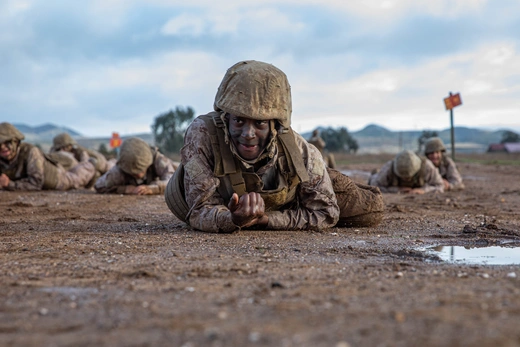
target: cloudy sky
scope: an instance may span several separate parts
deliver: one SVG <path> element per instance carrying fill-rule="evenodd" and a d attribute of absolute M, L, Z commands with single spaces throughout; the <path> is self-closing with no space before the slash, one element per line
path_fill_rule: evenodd
<path fill-rule="evenodd" d="M 87 136 L 109 136 L 113 130 L 125 135 L 148 131 L 156 116 L 175 107 L 192 107 L 198 115 L 211 111 L 216 90 L 227 68 L 241 60 L 259 60 L 274 64 L 288 75 L 293 95 L 293 129 L 304 133 L 318 126 L 344 126 L 355 132 L 369 124 L 378 124 L 393 130 L 441 130 L 450 127 L 450 113 L 445 110 L 443 100 L 450 91 L 461 94 L 463 105 L 454 109 L 454 126 L 520 129 L 520 0 L 256 0 L 101 0 L 79 1 L 55 0 L 0 0 L 0 120 L 34 126 L 49 123 L 69 127 Z"/>

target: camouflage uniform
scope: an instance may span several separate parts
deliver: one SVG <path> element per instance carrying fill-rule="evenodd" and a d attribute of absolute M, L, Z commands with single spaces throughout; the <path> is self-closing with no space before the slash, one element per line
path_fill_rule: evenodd
<path fill-rule="evenodd" d="M 442 140 L 438 137 L 433 137 L 426 141 L 425 146 L 425 155 L 427 156 L 434 152 L 440 152 L 441 156 L 439 165 L 437 168 L 442 178 L 448 182 L 448 186 L 447 190 L 461 190 L 465 188 L 463 183 L 462 178 L 458 170 L 454 161 L 450 157 L 446 156 L 446 149 Z"/>
<path fill-rule="evenodd" d="M 220 184 L 219 178 L 214 175 L 214 168 L 215 158 L 205 122 L 199 117 L 193 121 L 186 133 L 185 144 L 181 152 L 181 161 L 184 166 L 185 173 L 184 180 L 186 199 L 187 204 L 191 207 L 189 214 L 189 224 L 197 229 L 210 232 L 232 232 L 239 229 L 231 220 L 231 214 L 227 206 L 228 202 L 221 195 L 217 189 Z M 325 169 L 323 161 L 319 152 L 299 135 L 294 133 L 295 140 L 304 162 L 309 176 L 309 181 L 301 184 L 297 198 L 297 208 L 266 212 L 269 218 L 267 229 L 295 230 L 300 229 L 320 229 L 334 226 L 337 222 L 339 217 L 339 209 L 329 176 Z M 278 189 L 278 152 L 273 150 L 272 155 L 266 163 L 255 172 L 262 180 L 264 190 Z M 240 159 L 244 171 L 251 171 L 252 167 Z"/>
<path fill-rule="evenodd" d="M 113 165 L 106 158 L 103 154 L 95 150 L 85 148 L 77 144 L 77 142 L 67 133 L 62 133 L 54 137 L 53 141 L 53 145 L 50 150 L 50 153 L 59 153 L 61 152 L 72 153 L 73 157 L 79 162 L 87 161 L 91 158 L 95 159 L 93 162 L 95 165 L 98 177 L 108 171 Z M 70 151 L 66 150 L 67 147 L 69 147 Z"/>
<path fill-rule="evenodd" d="M 25 138 L 15 127 L 8 123 L 0 123 L 0 143 L 11 139 L 17 141 L 16 155 L 12 160 L 7 161 L 0 157 L 0 172 L 5 174 L 10 178 L 9 186 L 2 188 L 6 190 L 40 190 L 44 189 L 61 190 L 77 189 L 85 186 L 93 177 L 95 170 L 93 165 L 89 161 L 78 164 L 67 171 L 57 162 L 45 154 L 37 147 L 31 144 L 19 142 Z"/>
<path fill-rule="evenodd" d="M 444 189 L 442 178 L 433 164 L 425 158 L 420 158 L 411 151 L 403 151 L 397 155 L 394 159 L 385 163 L 379 171 L 371 175 L 368 184 L 379 187 L 382 192 L 393 193 L 399 192 L 401 187 L 415 188 L 419 188 L 423 189 L 425 193 L 434 192 L 442 193 Z M 407 159 L 411 157 L 414 163 L 405 163 L 400 165 L 399 159 L 403 157 Z M 404 171 L 408 171 L 406 175 L 398 175 L 398 166 L 405 166 Z M 410 180 L 403 180 L 404 176 L 408 177 L 412 176 Z"/>
<path fill-rule="evenodd" d="M 363 190 L 347 177 L 335 170 L 333 183 L 319 150 L 290 128 L 290 119 L 292 110 L 290 86 L 284 73 L 272 65 L 254 61 L 244 61 L 236 64 L 227 71 L 218 89 L 214 104 L 214 112 L 196 118 L 187 129 L 181 154 L 181 164 L 173 179 L 169 182 L 165 196 L 168 206 L 177 217 L 199 230 L 210 232 L 233 232 L 241 228 L 233 222 L 233 215 L 228 206 L 234 193 L 241 196 L 255 192 L 260 195 L 265 205 L 263 217 L 267 216 L 267 225 L 255 224 L 251 228 L 262 227 L 273 230 L 313 230 L 329 228 L 336 225 L 342 216 L 334 183 L 346 189 L 340 192 L 345 206 L 349 205 L 345 218 L 349 221 L 341 226 L 372 225 L 380 221 L 379 214 L 371 214 L 376 204 L 378 213 L 385 209 L 378 188 Z M 239 153 L 229 131 L 229 120 L 226 115 L 251 120 L 268 121 L 270 128 L 269 136 L 263 151 L 254 159 L 245 160 Z M 356 220 L 350 219 L 353 215 L 371 215 L 370 220 L 362 218 Z M 371 205 L 373 195 L 377 203 Z M 360 204 L 355 198 L 364 199 Z"/>
<path fill-rule="evenodd" d="M 449 157 L 443 154 L 441 162 L 438 168 L 440 174 L 442 178 L 448 181 L 449 185 L 448 190 L 461 190 L 465 188 L 462 178 L 458 170 L 454 161 Z"/>
<path fill-rule="evenodd" d="M 144 141 L 138 138 L 130 138 L 124 141 L 120 149 L 120 156 L 115 166 L 114 166 L 97 180 L 94 186 L 95 190 L 99 193 L 112 193 L 125 194 L 127 186 L 134 186 L 147 185 L 151 190 L 153 194 L 163 194 L 167 183 L 174 173 L 177 165 L 170 159 L 165 156 L 155 147 L 151 147 Z M 144 177 L 140 179 L 133 176 L 142 172 L 146 172 Z"/>

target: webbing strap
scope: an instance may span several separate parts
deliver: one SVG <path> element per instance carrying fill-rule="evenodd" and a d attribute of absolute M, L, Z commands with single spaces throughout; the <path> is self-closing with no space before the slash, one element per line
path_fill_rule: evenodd
<path fill-rule="evenodd" d="M 229 146 L 225 141 L 225 126 L 222 120 L 218 114 L 213 116 L 213 120 L 216 127 L 218 139 L 219 147 L 223 164 L 224 175 L 229 175 L 233 190 L 239 197 L 247 193 L 246 186 L 240 167 L 235 161 L 234 157 Z"/>
<path fill-rule="evenodd" d="M 279 132 L 278 136 L 286 154 L 289 163 L 289 167 L 292 171 L 294 167 L 294 169 L 301 182 L 305 182 L 309 181 L 309 177 L 303 161 L 302 155 L 299 151 L 295 141 L 293 131 L 289 128 Z"/>

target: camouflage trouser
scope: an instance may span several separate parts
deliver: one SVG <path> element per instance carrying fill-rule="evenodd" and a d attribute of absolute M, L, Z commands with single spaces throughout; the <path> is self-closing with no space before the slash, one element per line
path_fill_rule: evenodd
<path fill-rule="evenodd" d="M 68 171 L 66 171 L 61 167 L 58 168 L 58 182 L 55 188 L 56 190 L 60 190 L 62 191 L 72 189 L 78 189 L 86 186 L 89 182 L 94 176 L 96 171 L 94 165 L 90 162 L 81 162 Z"/>
<path fill-rule="evenodd" d="M 374 226 L 380 223 L 383 217 L 384 207 L 385 207 L 382 194 L 378 187 L 375 187 L 357 183 L 353 181 L 347 176 L 336 170 L 332 169 L 327 169 L 330 176 L 340 209 L 340 217 L 336 227 L 365 227 Z"/>

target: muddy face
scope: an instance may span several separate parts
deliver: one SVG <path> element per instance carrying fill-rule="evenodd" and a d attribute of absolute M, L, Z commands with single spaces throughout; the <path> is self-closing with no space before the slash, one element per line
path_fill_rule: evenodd
<path fill-rule="evenodd" d="M 441 160 L 442 156 L 442 152 L 440 151 L 437 151 L 427 154 L 427 158 L 437 167 L 441 166 L 440 165 Z"/>
<path fill-rule="evenodd" d="M 246 160 L 252 160 L 257 158 L 267 146 L 270 134 L 270 120 L 256 120 L 232 115 L 228 115 L 228 126 L 231 139 L 241 157 Z"/>
<path fill-rule="evenodd" d="M 4 142 L 0 144 L 0 157 L 6 161 L 10 161 L 14 158 L 16 154 L 16 150 L 18 145 L 17 141 L 11 140 Z"/>

